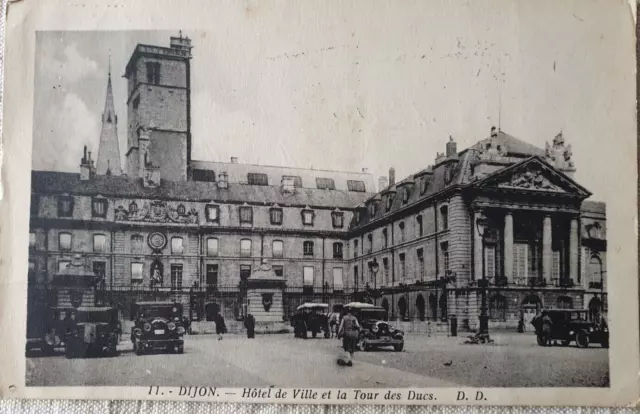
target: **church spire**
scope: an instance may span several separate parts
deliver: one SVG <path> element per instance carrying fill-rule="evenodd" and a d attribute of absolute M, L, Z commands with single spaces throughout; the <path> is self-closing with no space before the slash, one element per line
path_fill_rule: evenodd
<path fill-rule="evenodd" d="M 112 87 L 111 74 L 111 60 L 109 56 L 109 64 L 108 79 L 105 104 L 102 116 L 102 127 L 98 152 L 96 171 L 97 175 L 121 175 L 122 171 L 120 157 L 119 142 L 117 132 L 117 116 L 115 112 Z"/>

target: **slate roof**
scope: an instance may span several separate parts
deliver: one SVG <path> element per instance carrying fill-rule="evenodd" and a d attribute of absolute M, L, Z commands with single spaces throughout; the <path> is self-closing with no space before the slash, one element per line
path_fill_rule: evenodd
<path fill-rule="evenodd" d="M 217 183 L 191 181 L 175 182 L 162 180 L 160 187 L 152 188 L 143 187 L 142 179 L 124 176 L 95 176 L 88 180 L 80 180 L 80 174 L 74 173 L 42 171 L 32 171 L 32 192 L 40 194 L 69 194 L 93 196 L 98 194 L 106 197 L 121 198 L 143 198 L 167 200 L 198 201 L 209 201 L 241 203 L 260 203 L 286 205 L 308 206 L 312 207 L 353 208 L 372 195 L 370 193 L 352 192 L 346 191 L 299 188 L 292 194 L 284 194 L 279 186 L 262 186 L 243 184 L 229 183 L 227 189 L 218 188 Z"/>

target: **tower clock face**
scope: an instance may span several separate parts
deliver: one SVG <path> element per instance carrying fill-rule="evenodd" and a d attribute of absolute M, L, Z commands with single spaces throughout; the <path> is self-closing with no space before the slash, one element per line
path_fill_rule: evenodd
<path fill-rule="evenodd" d="M 155 232 L 157 233 L 153 233 L 148 236 L 148 243 L 151 248 L 155 250 L 161 250 L 165 247 L 167 243 L 167 239 L 165 235 L 161 233 Z"/>

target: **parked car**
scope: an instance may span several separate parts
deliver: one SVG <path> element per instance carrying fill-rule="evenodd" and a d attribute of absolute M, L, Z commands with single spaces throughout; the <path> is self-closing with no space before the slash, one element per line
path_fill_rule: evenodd
<path fill-rule="evenodd" d="M 330 334 L 327 311 L 330 305 L 322 303 L 305 303 L 297 307 L 296 313 L 291 319 L 291 324 L 294 328 L 294 337 L 307 339 L 309 331 L 314 339 L 320 332 L 324 332 L 324 338 L 329 338 Z"/>
<path fill-rule="evenodd" d="M 401 352 L 404 348 L 404 335 L 403 331 L 391 325 L 388 321 L 387 309 L 367 303 L 353 302 L 343 306 L 343 312 L 350 310 L 352 314 L 357 318 L 362 328 L 359 335 L 357 346 L 360 351 L 367 351 L 383 347 L 393 347 L 394 351 Z"/>
<path fill-rule="evenodd" d="M 92 355 L 109 356 L 117 356 L 117 347 L 122 330 L 118 315 L 118 309 L 110 307 L 80 307 L 68 312 L 69 318 L 65 319 L 66 329 L 65 352 L 66 358 L 84 357 Z"/>
<path fill-rule="evenodd" d="M 159 349 L 180 354 L 184 352 L 184 343 L 183 336 L 185 332 L 185 328 L 183 325 L 183 308 L 181 304 L 172 302 L 138 302 L 133 306 L 132 313 L 134 324 L 132 328 L 131 337 L 134 351 L 139 355 Z"/>
<path fill-rule="evenodd" d="M 606 322 L 602 321 L 590 321 L 588 318 L 588 310 L 576 309 L 549 309 L 545 311 L 551 320 L 551 341 L 560 341 L 561 345 L 567 346 L 574 340 L 579 348 L 584 348 L 588 347 L 590 343 L 597 343 L 605 348 L 609 348 L 609 334 Z M 542 315 L 537 315 L 531 322 L 535 329 L 538 345 L 545 346 L 545 340 L 542 329 L 543 329 Z"/>
<path fill-rule="evenodd" d="M 75 308 L 53 307 L 49 307 L 42 304 L 35 303 L 27 312 L 27 337 L 26 348 L 27 352 L 37 348 L 46 355 L 54 355 L 56 348 L 64 347 L 69 326 L 68 321 L 72 312 L 74 312 Z"/>

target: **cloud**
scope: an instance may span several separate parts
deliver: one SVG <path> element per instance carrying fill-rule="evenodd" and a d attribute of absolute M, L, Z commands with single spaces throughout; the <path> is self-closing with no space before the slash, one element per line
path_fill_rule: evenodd
<path fill-rule="evenodd" d="M 79 172 L 79 162 L 82 155 L 82 145 L 87 145 L 89 150 L 93 152 L 93 158 L 96 159 L 100 132 L 100 120 L 98 115 L 90 111 L 85 102 L 76 93 L 66 93 L 60 105 L 53 105 L 47 110 L 43 124 L 48 126 L 48 131 L 40 131 L 41 136 L 33 142 L 37 146 L 34 150 L 34 169 Z"/>
<path fill-rule="evenodd" d="M 72 83 L 78 82 L 79 80 L 97 75 L 99 66 L 97 62 L 87 57 L 82 55 L 79 51 L 76 43 L 70 43 L 63 50 L 60 57 L 52 57 L 49 61 L 48 68 L 51 74 L 60 80 L 70 81 Z"/>

